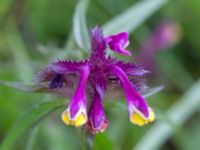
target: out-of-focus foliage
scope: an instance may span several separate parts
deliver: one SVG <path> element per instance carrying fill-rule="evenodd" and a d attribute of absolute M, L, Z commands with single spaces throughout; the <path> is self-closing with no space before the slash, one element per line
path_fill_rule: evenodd
<path fill-rule="evenodd" d="M 80 43 L 76 44 L 77 38 L 81 41 L 85 36 L 85 32 L 95 25 L 105 26 L 108 22 L 113 21 L 114 17 L 119 17 L 128 10 L 132 14 L 126 14 L 125 22 L 116 21 L 112 26 L 115 33 L 118 30 L 123 31 L 123 24 L 127 25 L 130 32 L 130 39 L 134 44 L 129 46 L 133 53 L 134 57 L 128 59 L 134 61 L 135 57 L 140 49 L 141 45 L 154 33 L 154 29 L 164 20 L 171 21 L 179 24 L 181 32 L 181 40 L 175 45 L 162 49 L 155 54 L 154 58 L 156 63 L 154 67 L 156 71 L 149 75 L 149 85 L 155 86 L 160 84 L 165 85 L 165 89 L 158 94 L 148 99 L 149 103 L 155 110 L 158 119 L 154 123 L 142 128 L 131 124 L 128 119 L 124 100 L 117 102 L 120 107 L 115 107 L 105 101 L 106 113 L 110 122 L 109 127 L 105 133 L 97 135 L 93 140 L 93 149 L 98 150 L 102 149 L 106 150 L 115 149 L 131 150 L 132 149 L 149 149 L 152 147 L 160 149 L 181 149 L 186 150 L 190 149 L 197 150 L 200 146 L 199 140 L 200 136 L 200 98 L 197 90 L 199 89 L 200 61 L 200 19 L 199 14 L 200 6 L 200 2 L 196 0 L 185 1 L 181 0 L 170 0 L 165 2 L 164 0 L 148 0 L 143 2 L 138 0 L 89 0 L 85 9 L 77 9 L 77 5 L 81 3 L 87 2 L 87 0 L 56 0 L 1 0 L 0 9 L 0 80 L 32 82 L 34 76 L 42 66 L 58 58 L 81 59 L 88 55 L 84 48 L 88 46 L 81 42 L 83 50 L 79 48 Z M 37 150 L 44 149 L 53 150 L 72 149 L 87 149 L 87 147 L 81 147 L 84 143 L 83 137 L 81 129 L 77 129 L 65 126 L 61 121 L 60 116 L 62 109 L 57 109 L 45 117 L 45 114 L 54 108 L 50 104 L 55 103 L 58 105 L 63 104 L 58 97 L 46 94 L 40 94 L 22 93 L 11 88 L 0 85 L 0 143 L 4 142 L 3 149 L 7 149 L 13 145 L 13 149 Z M 138 13 L 129 10 L 139 4 L 146 3 L 144 12 L 143 17 Z M 148 3 L 153 5 L 156 1 L 163 4 L 151 6 L 153 11 L 148 10 Z M 78 30 L 84 31 L 81 35 L 77 35 Z M 18 136 L 17 143 L 11 140 Z M 138 25 L 132 17 L 136 17 L 136 21 L 141 21 Z M 40 106 L 36 107 L 39 103 L 47 103 Z M 121 26 L 119 30 L 113 28 Z M 170 130 L 165 128 L 166 123 Z M 76 32 L 73 31 L 76 26 Z"/>

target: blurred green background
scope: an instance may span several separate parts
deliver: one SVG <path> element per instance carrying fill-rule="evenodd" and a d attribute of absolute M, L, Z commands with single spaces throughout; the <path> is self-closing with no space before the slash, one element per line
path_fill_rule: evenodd
<path fill-rule="evenodd" d="M 200 146 L 200 82 L 198 81 L 200 73 L 200 32 L 200 19 L 199 14 L 200 6 L 200 2 L 196 0 L 147 0 L 147 5 L 154 1 L 163 2 L 161 5 L 150 6 L 156 9 L 153 11 L 142 5 L 141 10 L 131 11 L 121 18 L 129 17 L 125 22 L 121 22 L 113 20 L 114 17 L 119 17 L 126 11 L 142 2 L 138 0 L 91 0 L 87 2 L 78 0 L 0 0 L 0 80 L 24 82 L 33 82 L 34 76 L 41 67 L 58 58 L 77 59 L 85 58 L 89 53 L 83 49 L 79 48 L 80 45 L 76 44 L 78 34 L 74 34 L 73 29 L 77 27 L 85 29 L 84 23 L 86 22 L 89 29 L 97 24 L 104 27 L 107 34 L 120 28 L 119 32 L 127 29 L 130 33 L 130 40 L 131 44 L 128 48 L 132 50 L 134 57 L 127 59 L 134 61 L 144 42 L 153 35 L 156 27 L 164 20 L 169 20 L 177 24 L 180 30 L 179 41 L 172 45 L 159 50 L 154 54 L 155 66 L 151 66 L 157 71 L 148 77 L 150 86 L 164 85 L 166 87 L 161 92 L 148 98 L 148 102 L 155 111 L 157 118 L 155 122 L 147 126 L 141 127 L 136 126 L 130 123 L 128 119 L 128 114 L 126 110 L 120 107 L 106 107 L 106 112 L 107 116 L 110 121 L 110 125 L 104 134 L 98 134 L 94 139 L 94 143 L 91 149 L 100 150 L 148 150 L 152 149 L 173 150 L 198 150 Z M 21 92 L 9 87 L 0 85 L 0 143 L 4 143 L 2 150 L 8 149 L 27 150 L 72 150 L 81 149 L 84 142 L 81 129 L 76 129 L 72 127 L 66 127 L 62 122 L 60 118 L 60 113 L 66 108 L 62 106 L 41 118 L 37 118 L 40 112 L 37 113 L 38 104 L 60 98 L 47 94 L 34 94 Z M 35 121 L 29 125 L 20 123 L 20 118 L 27 115 L 32 110 L 36 110 L 34 117 L 30 115 L 27 122 Z M 140 12 L 146 11 L 152 12 L 144 18 Z M 124 106 L 124 99 L 123 102 L 116 102 Z M 15 129 L 17 130 L 11 130 L 16 126 L 22 126 Z M 9 135 L 8 139 L 5 143 L 5 137 Z M 141 19 L 137 25 L 133 24 Z M 108 22 L 112 24 L 108 27 Z"/>

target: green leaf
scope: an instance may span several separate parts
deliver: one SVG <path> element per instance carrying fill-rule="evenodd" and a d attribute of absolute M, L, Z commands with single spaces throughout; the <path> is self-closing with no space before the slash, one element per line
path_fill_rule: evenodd
<path fill-rule="evenodd" d="M 147 90 L 146 90 L 144 94 L 141 95 L 145 98 L 146 98 L 150 97 L 154 95 L 162 90 L 163 90 L 164 86 L 160 85 L 162 86 L 153 87 L 155 88 L 150 88 Z"/>
<path fill-rule="evenodd" d="M 182 98 L 175 103 L 167 112 L 166 116 L 166 120 L 161 120 L 156 123 L 144 136 L 137 145 L 132 149 L 137 150 L 146 150 L 146 149 L 150 150 L 159 149 L 159 148 L 173 133 L 177 127 L 179 127 L 197 111 L 199 110 L 200 106 L 200 80 L 199 80 L 184 94 Z"/>
<path fill-rule="evenodd" d="M 140 2 L 135 5 L 135 4 L 123 13 L 117 16 L 103 26 L 103 30 L 106 35 L 111 34 L 122 31 L 131 32 L 144 22 L 147 19 L 163 5 L 168 1 L 166 0 L 145 0 Z"/>
<path fill-rule="evenodd" d="M 15 69 L 16 73 L 22 81 L 28 81 L 32 79 L 33 75 L 33 70 L 30 63 L 28 51 L 22 38 L 17 28 L 13 19 L 14 18 L 11 18 L 9 23 L 6 27 L 5 38 L 6 39 L 12 53 L 14 59 L 15 67 L 12 67 Z"/>
<path fill-rule="evenodd" d="M 44 91 L 43 87 L 37 86 L 33 84 L 28 84 L 17 82 L 4 81 L 0 81 L 0 85 L 1 83 L 2 85 L 17 89 L 18 90 L 26 92 L 40 92 Z"/>
<path fill-rule="evenodd" d="M 1 148 L 1 150 L 9 150 L 13 149 L 13 147 L 17 140 L 21 138 L 19 137 L 24 133 L 30 128 L 37 124 L 41 120 L 49 114 L 54 110 L 58 108 L 59 108 L 64 105 L 64 101 L 61 101 L 57 100 L 59 101 L 54 101 L 42 103 L 34 108 L 23 116 L 20 120 L 18 120 L 8 133 L 4 140 L 3 141 Z"/>
<path fill-rule="evenodd" d="M 158 62 L 159 65 L 161 70 L 163 71 L 166 76 L 170 78 L 173 82 L 180 90 L 184 91 L 189 88 L 187 87 L 191 85 L 194 81 L 193 77 L 191 75 L 187 70 L 183 64 L 176 58 L 176 54 L 175 56 L 171 51 L 164 51 L 166 52 L 162 52 L 162 54 L 159 54 L 157 58 Z M 169 60 L 167 61 L 162 61 L 164 60 Z M 168 63 L 169 62 L 171 63 Z"/>
<path fill-rule="evenodd" d="M 199 119 L 195 119 L 190 122 L 189 123 L 189 128 L 183 128 L 183 130 L 179 130 L 178 132 L 175 132 L 175 134 L 172 138 L 172 140 L 173 140 L 175 144 L 176 142 L 177 147 L 179 147 L 179 149 L 184 150 L 189 150 L 189 149 L 193 150 L 198 149 L 199 145 L 200 134 L 199 123 L 200 125 L 200 121 Z"/>
<path fill-rule="evenodd" d="M 80 141 L 80 150 L 86 150 L 91 149 L 92 145 L 91 147 L 92 144 L 89 142 L 89 136 L 86 130 L 84 129 L 86 128 L 81 128 L 79 132 L 81 133 L 79 133 Z"/>
<path fill-rule="evenodd" d="M 106 134 L 102 133 L 100 133 L 96 135 L 94 139 L 94 141 L 93 148 L 91 149 L 96 150 L 112 150 L 113 148 L 112 144 L 108 137 L 107 138 Z"/>
<path fill-rule="evenodd" d="M 40 126 L 39 125 L 35 127 L 34 127 L 30 134 L 26 145 L 25 150 L 34 150 L 34 146 L 38 135 Z"/>
<path fill-rule="evenodd" d="M 79 0 L 79 1 L 76 7 L 74 16 L 73 21 L 73 30 L 75 39 L 79 47 L 86 51 L 88 51 L 90 48 L 90 42 L 89 35 L 86 22 L 86 12 L 89 0 Z"/>

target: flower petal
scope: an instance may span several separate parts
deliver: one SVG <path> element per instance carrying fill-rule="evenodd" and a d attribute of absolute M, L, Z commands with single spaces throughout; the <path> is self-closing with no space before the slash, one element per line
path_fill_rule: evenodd
<path fill-rule="evenodd" d="M 129 44 L 128 37 L 128 33 L 126 32 L 122 32 L 115 35 L 112 35 L 105 38 L 106 43 L 109 45 L 110 49 L 118 53 L 123 55 L 130 56 L 131 54 L 131 52 L 127 50 L 126 49 L 126 48 Z"/>
<path fill-rule="evenodd" d="M 57 73 L 64 74 L 73 73 L 80 72 L 84 66 L 86 66 L 88 62 L 87 60 L 77 62 L 75 61 L 69 61 L 63 60 L 65 61 L 59 61 L 54 63 L 48 66 L 53 70 L 51 71 L 53 71 Z"/>
<path fill-rule="evenodd" d="M 71 97 L 73 92 L 74 88 L 78 83 L 77 79 L 82 69 L 85 65 L 88 65 L 88 60 L 80 61 L 77 62 L 73 61 L 68 61 L 62 60 L 64 61 L 58 61 L 46 66 L 36 75 L 35 79 L 36 85 L 37 85 L 43 88 L 46 92 L 53 93 L 60 95 L 64 97 Z"/>
<path fill-rule="evenodd" d="M 125 72 L 126 72 L 127 76 L 142 76 L 149 72 L 150 71 L 146 70 L 140 66 L 132 63 L 130 62 L 126 63 L 123 61 L 119 61 L 115 64 L 118 66 Z"/>
<path fill-rule="evenodd" d="M 88 124 L 87 124 L 89 132 L 92 132 L 90 133 L 94 134 L 101 132 L 104 132 L 107 127 L 108 127 L 109 123 L 106 118 L 103 108 L 102 104 L 102 100 L 99 94 L 97 93 L 99 92 L 96 92 L 94 97 L 93 100 L 89 113 L 89 114 L 88 118 L 89 116 Z"/>
<path fill-rule="evenodd" d="M 74 118 L 76 119 L 71 119 L 69 114 L 69 110 L 65 110 L 62 114 L 62 118 L 63 122 L 67 125 L 75 125 L 73 126 L 77 127 L 81 126 L 87 122 L 87 116 L 85 112 L 84 111 L 80 111 L 80 113 L 78 113 L 76 117 Z"/>
<path fill-rule="evenodd" d="M 86 66 L 83 66 L 81 71 L 80 74 L 80 81 L 78 86 L 70 102 L 67 110 L 62 114 L 62 118 L 64 122 L 68 125 L 71 125 L 80 126 L 86 123 L 87 122 L 86 105 L 86 84 L 90 71 L 90 70 L 89 66 L 85 65 Z"/>
<path fill-rule="evenodd" d="M 149 117 L 147 118 L 143 118 L 140 114 L 136 112 L 132 112 L 132 114 L 130 116 L 130 121 L 134 124 L 141 126 L 142 126 L 151 122 L 155 120 L 155 115 L 152 109 L 149 107 Z"/>
<path fill-rule="evenodd" d="M 47 67 L 45 67 L 39 72 L 38 73 L 35 78 L 35 81 L 38 82 L 49 81 L 55 78 L 58 74 L 63 75 L 72 73 L 79 74 L 79 73 L 81 70 L 83 66 L 87 65 L 88 61 L 86 60 L 77 62 L 73 61 L 68 61 L 64 60 L 62 61 L 58 61 L 46 66 Z"/>
<path fill-rule="evenodd" d="M 102 30 L 97 26 L 95 27 L 91 30 L 91 36 L 92 50 L 91 59 L 89 60 L 96 61 L 98 60 L 96 59 L 105 59 L 105 55 L 106 45 L 103 35 Z"/>
<path fill-rule="evenodd" d="M 149 116 L 149 112 L 148 107 L 146 102 L 142 97 L 136 90 L 134 86 L 132 85 L 124 71 L 119 67 L 115 65 L 115 66 L 110 67 L 111 71 L 116 74 L 116 75 L 120 80 L 125 92 L 127 102 L 127 106 L 130 114 L 132 114 L 133 111 L 137 111 L 139 113 L 144 117 L 142 118 L 148 118 Z"/>

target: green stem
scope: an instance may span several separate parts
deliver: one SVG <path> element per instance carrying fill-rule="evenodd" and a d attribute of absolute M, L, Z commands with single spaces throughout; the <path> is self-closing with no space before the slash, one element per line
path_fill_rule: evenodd
<path fill-rule="evenodd" d="M 80 149 L 83 150 L 92 150 L 93 140 L 93 136 L 89 135 L 85 128 L 81 128 L 79 131 L 80 135 Z"/>

